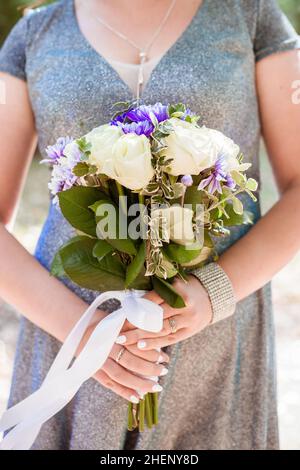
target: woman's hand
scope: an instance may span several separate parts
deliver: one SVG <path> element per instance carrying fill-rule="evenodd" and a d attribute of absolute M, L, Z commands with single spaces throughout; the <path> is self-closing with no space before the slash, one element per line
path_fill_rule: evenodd
<path fill-rule="evenodd" d="M 122 397 L 134 403 L 138 403 L 141 395 L 150 392 L 161 391 L 162 388 L 151 378 L 165 375 L 168 371 L 163 363 L 169 363 L 169 357 L 165 352 L 149 351 L 142 351 L 135 345 L 126 346 L 115 344 L 112 349 L 108 358 L 100 370 L 93 377 L 105 387 L 110 389 Z M 93 321 L 89 326 L 86 331 L 76 355 L 78 355 L 83 348 L 92 333 L 98 324 L 106 315 L 103 311 L 98 310 L 95 314 Z M 124 326 L 125 330 L 130 332 L 130 328 L 134 328 L 127 320 Z M 142 375 L 150 378 L 149 379 L 140 377 Z"/>
<path fill-rule="evenodd" d="M 131 345 L 137 345 L 137 349 L 148 351 L 168 346 L 188 338 L 196 334 L 202 330 L 211 322 L 212 316 L 212 310 L 210 301 L 207 293 L 196 276 L 190 275 L 187 283 L 179 278 L 174 281 L 173 285 L 176 290 L 184 299 L 186 307 L 177 309 L 171 307 L 162 300 L 158 294 L 154 291 L 147 293 L 145 297 L 160 305 L 164 311 L 164 320 L 163 329 L 158 333 L 153 333 L 138 329 L 132 329 L 129 331 L 124 331 L 116 342 L 121 343 L 127 347 Z"/>

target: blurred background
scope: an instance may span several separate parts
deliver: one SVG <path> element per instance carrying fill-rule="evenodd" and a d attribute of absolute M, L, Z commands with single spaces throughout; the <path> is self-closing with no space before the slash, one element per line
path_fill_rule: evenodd
<path fill-rule="evenodd" d="M 277 343 L 279 409 L 281 448 L 289 450 L 294 449 L 300 449 L 300 291 L 299 287 L 300 271 L 300 252 L 290 264 L 276 276 L 273 282 L 273 297 L 274 301 Z M 29 251 L 33 252 L 41 227 L 47 214 L 48 200 L 47 184 L 49 176 L 47 167 L 39 165 L 37 155 L 31 165 L 13 229 L 14 235 Z M 9 391 L 14 353 L 18 328 L 18 313 L 0 299 L 0 415 L 5 408 Z M 1 0 L 0 11 L 0 46 L 13 25 L 22 14 L 22 8 L 31 2 L 16 0 Z M 272 172 L 264 149 L 262 144 L 261 163 L 263 180 L 262 185 L 262 204 L 264 213 L 272 206 L 278 197 Z M 279 0 L 280 5 L 300 34 L 300 0 Z"/>

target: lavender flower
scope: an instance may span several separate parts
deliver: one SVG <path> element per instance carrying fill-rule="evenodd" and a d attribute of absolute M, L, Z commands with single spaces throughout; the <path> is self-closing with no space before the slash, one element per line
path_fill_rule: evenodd
<path fill-rule="evenodd" d="M 159 102 L 154 105 L 142 105 L 128 112 L 127 115 L 128 119 L 134 122 L 138 122 L 142 120 L 147 120 L 152 122 L 151 115 L 152 113 L 159 123 L 169 118 L 168 111 L 168 107 Z"/>
<path fill-rule="evenodd" d="M 207 191 L 212 194 L 216 191 L 222 195 L 222 189 L 221 182 L 226 186 L 231 189 L 235 189 L 235 183 L 230 174 L 226 170 L 226 155 L 222 154 L 217 160 L 213 172 L 208 177 L 202 180 L 198 186 L 198 189 L 201 190 L 207 187 Z"/>
<path fill-rule="evenodd" d="M 64 151 L 64 155 L 67 159 L 68 165 L 71 169 L 78 163 L 82 160 L 83 155 L 76 141 L 72 141 L 65 147 Z"/>
<path fill-rule="evenodd" d="M 55 196 L 57 196 L 58 192 L 71 188 L 75 184 L 77 177 L 72 173 L 72 169 L 64 162 L 66 161 L 65 157 L 61 157 L 64 161 L 63 164 L 60 160 L 60 164 L 54 165 L 52 172 L 52 176 L 48 186 L 51 192 Z M 54 201 L 56 204 L 59 200 L 55 197 Z"/>
<path fill-rule="evenodd" d="M 191 175 L 183 175 L 181 179 L 181 183 L 185 185 L 187 187 L 192 186 L 193 184 L 193 180 Z"/>
<path fill-rule="evenodd" d="M 124 133 L 134 132 L 139 135 L 143 134 L 148 137 L 154 131 L 153 117 L 155 117 L 159 123 L 169 118 L 168 111 L 168 107 L 159 102 L 153 105 L 142 105 L 128 111 L 119 115 L 110 122 L 111 125 L 116 125 L 121 127 Z"/>
<path fill-rule="evenodd" d="M 74 140 L 72 138 L 67 136 L 68 137 L 61 137 L 57 140 L 55 144 L 46 148 L 46 153 L 48 158 L 42 160 L 41 163 L 48 163 L 54 165 L 58 162 L 59 158 L 63 156 L 64 155 L 64 151 L 66 146 Z"/>
<path fill-rule="evenodd" d="M 145 121 L 136 122 L 126 123 L 121 126 L 123 131 L 125 134 L 130 133 L 137 133 L 135 134 L 140 135 L 144 134 L 147 137 L 149 137 L 153 131 L 154 127 L 152 123 L 151 123 L 147 120 L 143 120 Z"/>

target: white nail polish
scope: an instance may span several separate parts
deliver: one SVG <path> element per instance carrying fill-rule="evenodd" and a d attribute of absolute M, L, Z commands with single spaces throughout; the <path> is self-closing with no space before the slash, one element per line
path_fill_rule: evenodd
<path fill-rule="evenodd" d="M 155 382 L 158 382 L 158 378 L 159 380 L 158 376 L 149 376 L 149 380 L 151 380 Z"/>
<path fill-rule="evenodd" d="M 146 394 L 142 392 L 137 390 L 137 392 L 139 395 L 140 399 L 143 399 L 145 395 Z"/>
<path fill-rule="evenodd" d="M 158 384 L 156 384 L 152 387 L 152 391 L 155 392 L 160 392 L 164 389 Z"/>
<path fill-rule="evenodd" d="M 130 401 L 135 404 L 138 404 L 139 403 L 139 399 L 135 396 L 133 394 L 130 398 Z"/>
<path fill-rule="evenodd" d="M 160 374 L 160 376 L 164 376 L 168 374 L 168 369 L 167 368 L 163 368 Z"/>
<path fill-rule="evenodd" d="M 137 345 L 139 349 L 144 349 L 146 346 L 146 342 L 142 340 L 138 341 Z"/>
<path fill-rule="evenodd" d="M 166 362 L 164 360 L 164 358 L 161 354 L 158 359 L 158 363 Z"/>
<path fill-rule="evenodd" d="M 125 335 L 122 335 L 118 336 L 118 337 L 115 342 L 117 344 L 123 344 L 125 343 L 127 339 Z"/>

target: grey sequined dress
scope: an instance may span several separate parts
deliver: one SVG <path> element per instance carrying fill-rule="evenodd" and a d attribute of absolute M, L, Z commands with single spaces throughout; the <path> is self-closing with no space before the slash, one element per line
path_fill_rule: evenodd
<path fill-rule="evenodd" d="M 169 348 L 171 358 L 169 373 L 163 380 L 163 391 L 160 395 L 160 423 L 156 429 L 144 432 L 135 442 L 135 449 L 278 449 L 273 319 L 270 290 L 268 285 L 239 303 L 235 314 L 187 340 Z M 271 54 L 299 47 L 299 38 L 273 0 L 205 0 L 187 29 L 161 59 L 153 71 L 141 97 L 146 103 L 184 101 L 201 117 L 204 124 L 222 131 L 238 143 L 248 160 L 252 161 L 252 175 L 259 180 L 259 151 L 260 125 L 255 83 L 255 62 Z M 62 135 L 79 136 L 111 118 L 111 106 L 115 101 L 133 99 L 132 92 L 106 60 L 95 51 L 80 32 L 74 11 L 73 0 L 63 0 L 38 10 L 19 21 L 7 39 L 0 53 L 0 69 L 27 82 L 39 138 L 40 152 Z M 91 379 L 83 385 L 69 405 L 44 425 L 34 445 L 33 449 L 123 449 L 126 441 L 126 402 Z M 39 387 L 60 347 L 58 342 L 22 317 L 9 405 L 17 403 Z M 55 252 L 74 232 L 52 203 L 34 255 L 48 270 Z M 249 227 L 243 226 L 233 230 L 231 235 L 217 245 L 220 253 L 245 234 Z M 89 302 L 98 294 L 84 290 L 63 279 L 72 290 Z M 260 216 L 259 205 L 247 200 L 246 205 L 255 215 L 256 221 Z"/>

